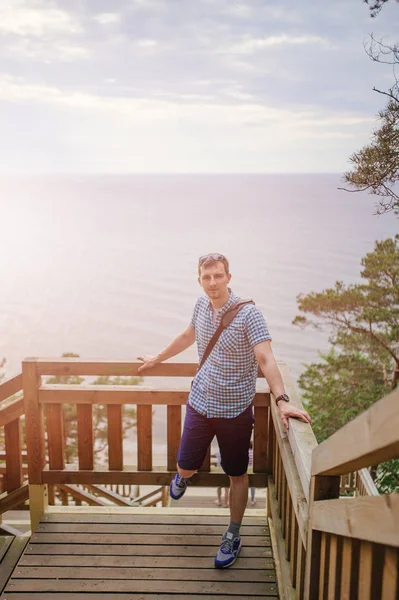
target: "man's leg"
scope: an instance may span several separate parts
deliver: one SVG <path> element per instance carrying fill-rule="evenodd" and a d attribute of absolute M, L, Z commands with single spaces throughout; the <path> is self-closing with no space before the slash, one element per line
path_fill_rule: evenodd
<path fill-rule="evenodd" d="M 231 566 L 238 556 L 241 547 L 240 528 L 248 498 L 248 478 L 247 471 L 249 458 L 248 454 L 250 439 L 252 434 L 253 422 L 252 407 L 250 407 L 234 419 L 216 419 L 215 429 L 221 453 L 221 461 L 223 469 L 229 476 L 231 485 L 230 496 L 230 513 L 231 517 L 229 526 L 222 538 L 222 542 L 215 559 L 215 568 L 225 568 Z"/>
<path fill-rule="evenodd" d="M 177 459 L 177 473 L 170 485 L 170 494 L 173 499 L 177 500 L 182 497 L 186 490 L 189 478 L 201 467 L 206 455 L 209 446 L 213 438 L 213 431 L 208 419 L 196 411 L 189 405 L 187 405 L 183 431 Z"/>
<path fill-rule="evenodd" d="M 238 476 L 230 476 L 230 516 L 233 523 L 241 523 L 243 518 L 247 503 L 248 497 L 248 475 L 246 472 L 244 475 Z"/>

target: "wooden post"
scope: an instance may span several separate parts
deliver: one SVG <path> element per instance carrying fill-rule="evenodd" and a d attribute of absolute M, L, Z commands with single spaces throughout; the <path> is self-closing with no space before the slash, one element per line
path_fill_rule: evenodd
<path fill-rule="evenodd" d="M 47 507 L 48 503 L 48 494 L 47 485 L 42 485 L 42 472 L 46 461 L 45 454 L 43 408 L 39 403 L 38 392 L 40 385 L 41 378 L 37 374 L 36 367 L 36 363 L 34 359 L 25 359 L 22 364 L 25 419 L 28 468 L 29 488 L 31 527 L 31 531 L 34 531 Z"/>
<path fill-rule="evenodd" d="M 167 507 L 169 502 L 169 489 L 167 486 L 163 486 L 162 489 L 162 507 Z"/>
<path fill-rule="evenodd" d="M 339 498 L 340 486 L 340 476 L 313 476 L 311 479 L 309 501 L 310 499 L 309 516 L 309 522 L 307 543 L 305 577 L 304 596 L 305 600 L 318 600 L 319 595 L 320 575 L 323 579 L 324 575 L 325 562 L 322 564 L 321 532 L 312 529 L 312 516 L 313 504 L 320 500 Z"/>
<path fill-rule="evenodd" d="M 30 510 L 31 532 L 33 533 L 38 525 L 43 515 L 47 509 L 48 505 L 48 485 L 43 485 L 29 484 L 29 502 Z"/>
<path fill-rule="evenodd" d="M 19 488 L 23 484 L 22 462 L 21 441 L 20 418 L 18 418 L 5 425 L 4 429 L 5 439 L 6 469 L 6 491 L 11 492 Z"/>

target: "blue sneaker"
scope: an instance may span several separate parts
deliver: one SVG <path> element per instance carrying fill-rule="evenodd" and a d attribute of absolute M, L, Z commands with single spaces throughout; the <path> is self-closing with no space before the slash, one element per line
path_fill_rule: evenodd
<path fill-rule="evenodd" d="M 173 479 L 170 484 L 170 495 L 173 499 L 177 500 L 181 498 L 184 494 L 187 488 L 188 483 L 187 479 L 183 478 L 177 473 Z"/>
<path fill-rule="evenodd" d="M 223 537 L 222 542 L 219 549 L 214 562 L 216 568 L 227 568 L 231 566 L 235 561 L 238 557 L 242 545 L 242 541 L 240 537 L 233 537 L 232 533 L 228 531 Z"/>

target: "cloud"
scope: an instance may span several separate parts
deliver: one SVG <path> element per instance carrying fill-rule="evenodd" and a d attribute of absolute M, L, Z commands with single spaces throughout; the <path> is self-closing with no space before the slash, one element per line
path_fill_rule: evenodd
<path fill-rule="evenodd" d="M 153 48 L 158 45 L 158 42 L 156 40 L 150 39 L 139 39 L 135 41 L 135 44 L 140 48 Z"/>
<path fill-rule="evenodd" d="M 164 96 L 172 96 L 171 100 L 137 97 L 104 96 L 62 89 L 50 86 L 28 83 L 21 78 L 0 76 L 0 99 L 11 102 L 36 102 L 68 107 L 79 111 L 93 110 L 135 121 L 182 121 L 202 123 L 254 125 L 289 129 L 291 135 L 302 134 L 307 131 L 319 137 L 326 135 L 331 136 L 330 127 L 335 137 L 340 133 L 336 130 L 341 127 L 345 136 L 348 134 L 348 128 L 370 123 L 372 119 L 349 114 L 339 111 L 328 116 L 316 108 L 305 110 L 295 107 L 290 109 L 273 107 L 252 99 L 238 103 L 230 103 L 209 95 L 189 94 L 172 95 L 165 91 Z M 325 132 L 320 132 L 319 128 L 325 128 Z M 234 95 L 234 89 L 229 92 Z"/>
<path fill-rule="evenodd" d="M 62 62 L 66 63 L 90 59 L 92 55 L 92 51 L 89 47 L 80 45 L 66 41 L 57 41 L 55 40 L 47 41 L 22 37 L 9 44 L 3 49 L 3 54 L 20 59 L 28 59 L 42 62 L 46 64 L 51 64 L 55 62 Z"/>
<path fill-rule="evenodd" d="M 101 13 L 94 16 L 94 20 L 103 25 L 114 24 L 119 23 L 121 20 L 121 15 L 118 13 Z"/>
<path fill-rule="evenodd" d="M 297 45 L 319 45 L 328 46 L 329 44 L 327 39 L 319 36 L 311 35 L 295 35 L 282 34 L 274 36 L 270 36 L 262 38 L 246 37 L 240 41 L 228 47 L 228 51 L 234 54 L 251 54 L 269 47 Z"/>
<path fill-rule="evenodd" d="M 81 33 L 83 30 L 81 25 L 77 19 L 69 13 L 58 8 L 52 0 L 12 0 L 0 4 L 0 33 L 7 34 L 12 34 L 22 36 L 32 36 L 41 37 L 49 35 L 67 34 L 72 34 Z"/>

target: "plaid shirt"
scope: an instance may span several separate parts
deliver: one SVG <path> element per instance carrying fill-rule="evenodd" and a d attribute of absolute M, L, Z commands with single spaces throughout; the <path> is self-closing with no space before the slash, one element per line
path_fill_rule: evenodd
<path fill-rule="evenodd" d="M 216 344 L 203 366 L 194 379 L 188 402 L 199 413 L 209 418 L 235 418 L 245 410 L 251 403 L 255 394 L 257 373 L 258 367 L 253 348 L 256 344 L 271 339 L 264 317 L 258 308 L 253 305 L 245 305 L 232 322 L 221 334 Z M 212 306 L 208 297 L 204 295 L 197 300 L 190 325 L 195 328 L 198 351 L 200 361 L 210 340 L 220 323 L 222 317 L 225 313 L 239 298 L 230 290 L 230 297 L 217 317 L 215 326 L 212 322 Z"/>

